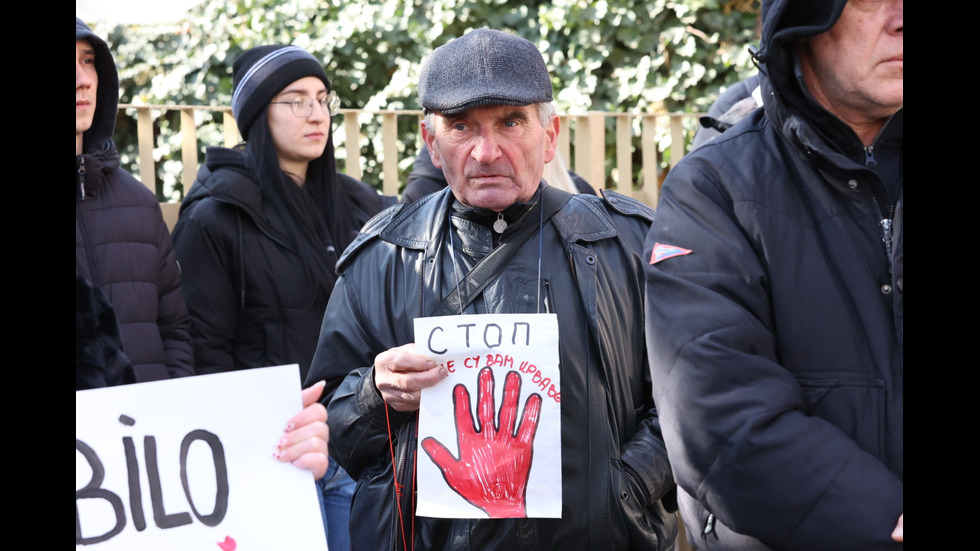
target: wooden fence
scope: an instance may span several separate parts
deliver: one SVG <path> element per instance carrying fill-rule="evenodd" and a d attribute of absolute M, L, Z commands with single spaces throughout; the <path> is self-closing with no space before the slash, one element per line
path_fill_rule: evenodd
<path fill-rule="evenodd" d="M 560 114 L 559 151 L 568 166 L 596 188 L 609 188 L 634 197 L 652 206 L 656 206 L 663 177 L 685 154 L 689 146 L 689 136 L 696 123 L 697 113 L 669 114 L 647 114 L 588 112 L 583 114 Z M 206 145 L 234 146 L 241 138 L 229 107 L 177 105 L 138 105 L 124 104 L 119 106 L 121 116 L 136 116 L 139 159 L 139 176 L 147 187 L 157 193 L 154 120 L 166 112 L 175 110 L 180 112 L 181 165 L 180 178 L 188 190 L 197 173 L 199 154 Z M 398 122 L 400 117 L 413 117 L 417 124 L 423 115 L 419 110 L 386 110 L 374 111 L 341 109 L 334 127 L 334 141 L 338 155 L 347 158 L 345 173 L 361 180 L 366 160 L 361 153 L 352 156 L 346 145 L 362 143 L 364 116 L 380 119 L 382 150 L 377 160 L 381 167 L 382 192 L 389 195 L 398 195 L 400 186 L 398 145 L 399 141 Z M 195 116 L 196 111 L 219 112 L 224 144 L 200 144 Z M 176 220 L 179 203 L 160 203 L 171 229 Z M 607 147 L 607 135 L 614 132 L 613 147 Z M 640 166 L 634 171 L 634 159 L 639 159 Z M 670 151 L 662 160 L 660 151 Z M 614 158 L 606 159 L 610 150 Z"/>

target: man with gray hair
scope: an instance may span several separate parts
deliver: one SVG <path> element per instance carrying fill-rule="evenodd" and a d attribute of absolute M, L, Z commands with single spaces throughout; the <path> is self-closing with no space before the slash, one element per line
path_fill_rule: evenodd
<path fill-rule="evenodd" d="M 676 538 L 674 487 L 654 405 L 643 334 L 643 240 L 655 213 L 646 205 L 607 190 L 600 196 L 570 194 L 542 182 L 543 165 L 555 155 L 560 122 L 553 107 L 551 79 L 540 52 L 530 41 L 499 31 L 479 28 L 436 49 L 424 62 L 418 91 L 425 116 L 421 130 L 434 165 L 444 171 L 449 187 L 408 205 L 396 205 L 370 222 L 338 262 L 339 280 L 327 308 L 307 384 L 326 379 L 332 456 L 358 481 L 351 513 L 351 540 L 353 549 L 563 549 L 670 549 Z M 422 316 L 525 313 L 554 313 L 559 326 L 561 498 L 560 518 L 529 518 L 522 502 L 502 504 L 482 482 L 507 478 L 493 468 L 471 464 L 469 479 L 452 487 L 485 513 L 481 518 L 435 518 L 416 516 L 416 461 L 429 461 L 417 456 L 420 392 L 448 377 L 448 370 L 414 348 L 413 320 Z M 514 399 L 501 406 L 500 425 L 513 424 L 515 411 L 503 412 Z M 492 405 L 481 399 L 480 421 L 488 420 Z M 423 441 L 424 449 L 437 464 L 437 454 Z M 528 451 L 514 463 L 530 462 Z"/>
<path fill-rule="evenodd" d="M 676 479 L 680 512 L 692 544 L 704 551 L 716 549 L 875 550 L 904 548 L 904 285 L 903 238 L 904 0 L 763 0 L 762 44 L 757 53 L 763 106 L 683 159 L 665 179 L 656 219 L 647 241 L 647 327 L 655 394 Z"/>

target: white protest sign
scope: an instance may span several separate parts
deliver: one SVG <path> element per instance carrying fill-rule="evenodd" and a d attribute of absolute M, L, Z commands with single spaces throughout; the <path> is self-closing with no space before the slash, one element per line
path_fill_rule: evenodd
<path fill-rule="evenodd" d="M 274 459 L 273 454 L 288 420 L 302 409 L 301 386 L 297 364 L 191 377 L 76 392 L 76 547 L 97 550 L 235 551 L 281 549 L 327 550 L 322 516 L 312 473 Z"/>
<path fill-rule="evenodd" d="M 561 462 L 560 383 L 557 315 L 551 314 L 490 314 L 415 318 L 415 352 L 429 356 L 449 370 L 449 377 L 422 391 L 419 414 L 417 462 L 418 496 L 416 515 L 446 518 L 561 518 Z"/>

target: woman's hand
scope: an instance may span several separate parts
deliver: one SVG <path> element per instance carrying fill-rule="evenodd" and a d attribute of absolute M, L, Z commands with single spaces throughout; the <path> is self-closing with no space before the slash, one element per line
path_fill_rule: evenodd
<path fill-rule="evenodd" d="M 311 471 L 317 480 L 325 475 L 329 462 L 328 453 L 329 430 L 326 423 L 327 417 L 326 409 L 318 400 L 322 394 L 325 382 L 321 381 L 302 391 L 303 410 L 288 421 L 284 434 L 277 444 L 274 456 L 278 460 L 291 463 L 299 468 Z"/>

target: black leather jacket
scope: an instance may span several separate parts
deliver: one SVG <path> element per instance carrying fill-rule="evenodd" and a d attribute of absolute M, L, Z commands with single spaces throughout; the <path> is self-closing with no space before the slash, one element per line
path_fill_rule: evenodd
<path fill-rule="evenodd" d="M 654 407 L 643 332 L 643 273 L 642 242 L 654 214 L 651 208 L 630 198 L 606 191 L 604 197 L 568 194 L 569 202 L 542 227 L 542 248 L 535 237 L 526 242 L 503 271 L 466 310 L 467 314 L 536 312 L 539 250 L 543 251 L 541 280 L 547 296 L 540 299 L 559 318 L 561 376 L 563 509 L 561 519 L 444 519 L 413 517 L 416 412 L 400 413 L 387 408 L 374 385 L 371 365 L 377 353 L 413 341 L 413 318 L 428 315 L 455 284 L 446 220 L 452 208 L 457 262 L 467 270 L 493 247 L 490 227 L 457 204 L 448 188 L 411 203 L 390 208 L 371 221 L 338 264 L 341 276 L 329 303 L 307 385 L 327 379 L 331 455 L 358 481 L 351 512 L 352 549 L 359 550 L 405 549 L 413 535 L 415 549 L 489 550 L 494 549 L 667 549 L 676 541 L 676 520 L 660 499 L 672 503 L 674 486 Z M 511 227 L 540 220 L 534 208 L 513 220 Z M 394 491 L 393 462 L 404 496 L 398 501 Z M 394 507 L 397 499 L 405 527 L 403 533 Z"/>

